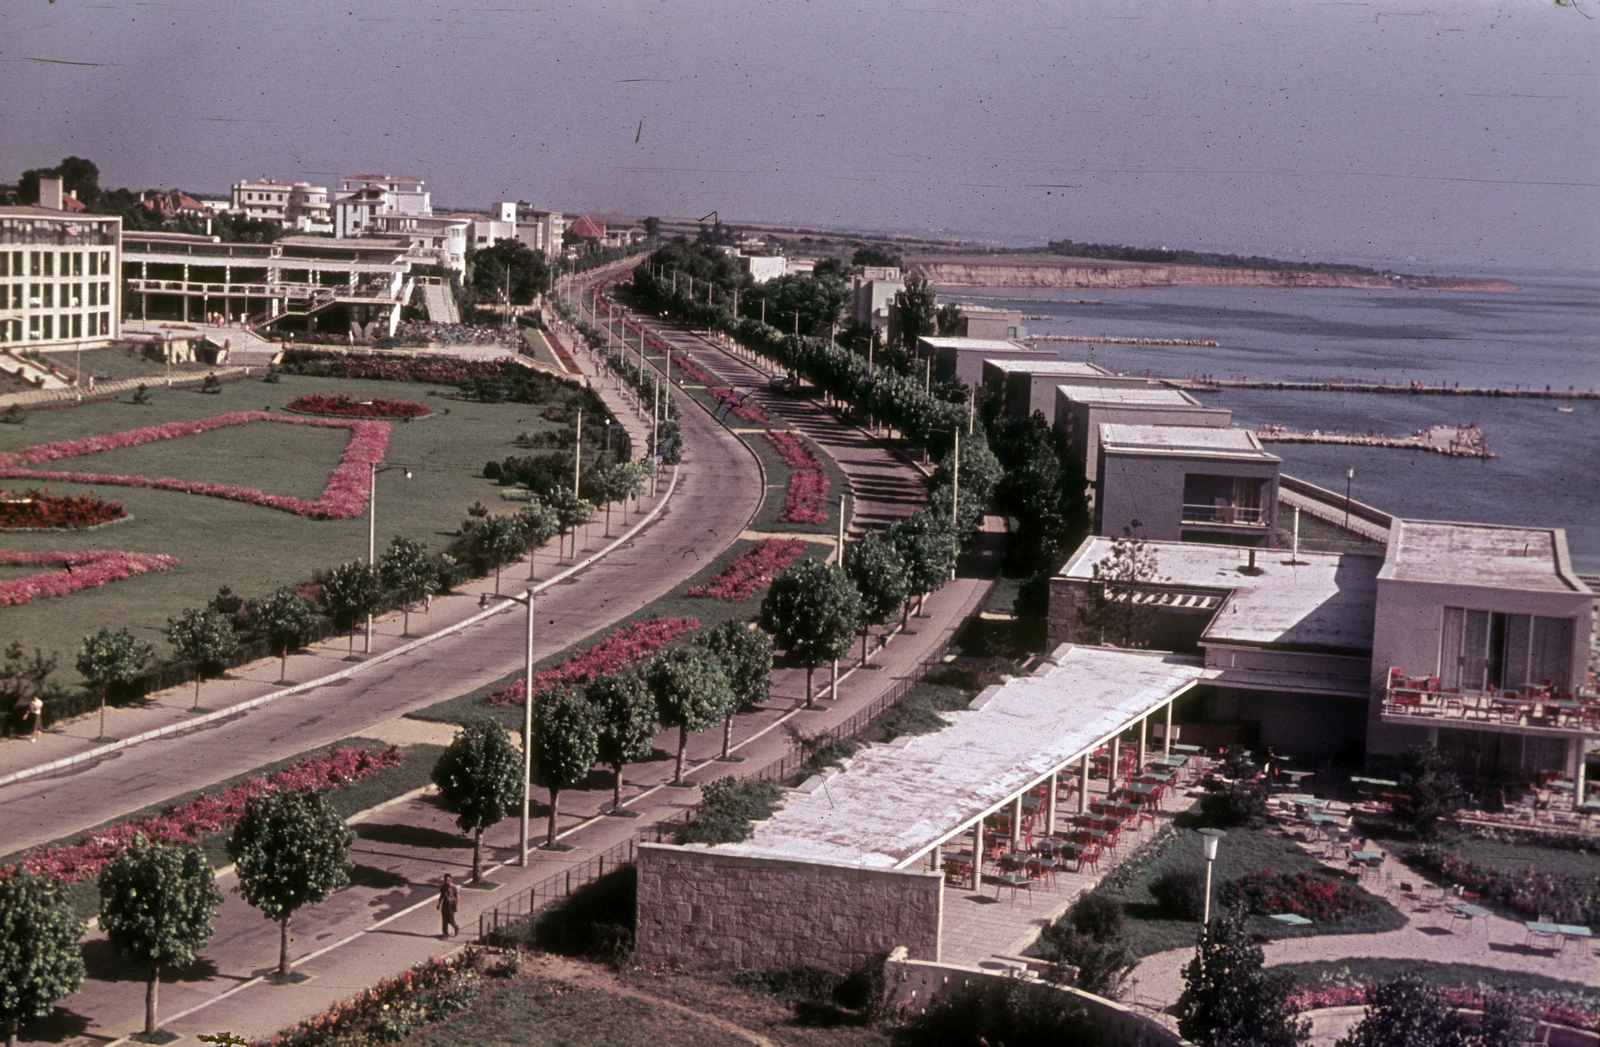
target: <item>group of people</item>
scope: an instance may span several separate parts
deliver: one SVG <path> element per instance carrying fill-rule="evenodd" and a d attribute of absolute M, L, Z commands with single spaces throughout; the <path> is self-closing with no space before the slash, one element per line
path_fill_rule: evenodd
<path fill-rule="evenodd" d="M 487 326 L 426 321 L 408 321 L 399 325 L 396 334 L 397 339 L 412 336 L 424 337 L 437 344 L 454 345 L 500 345 L 515 349 L 518 342 L 518 332 L 514 326 Z"/>

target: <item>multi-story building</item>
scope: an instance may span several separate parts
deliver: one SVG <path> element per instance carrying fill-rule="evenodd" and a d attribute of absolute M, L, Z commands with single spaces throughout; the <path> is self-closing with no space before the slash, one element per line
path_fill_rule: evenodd
<path fill-rule="evenodd" d="M 224 243 L 213 237 L 163 232 L 138 232 L 125 236 L 121 261 L 130 318 L 198 321 L 219 312 L 231 320 L 279 331 L 335 333 L 364 340 L 393 333 L 412 287 L 409 275 L 414 264 L 427 264 L 433 259 L 414 252 L 408 240 L 375 236 L 353 240 L 290 235 L 271 243 Z"/>
<path fill-rule="evenodd" d="M 1056 352 L 1035 349 L 1016 342 L 1004 340 L 928 336 L 917 340 L 917 356 L 919 361 L 931 358 L 933 362 L 932 375 L 938 380 L 957 379 L 974 390 L 981 384 L 985 360 L 1021 360 L 1040 361 L 1060 359 Z"/>
<path fill-rule="evenodd" d="M 896 267 L 866 266 L 860 275 L 852 278 L 852 318 L 857 326 L 870 326 L 873 331 L 883 331 L 888 327 L 892 308 L 897 294 L 904 289 L 903 271 Z"/>
<path fill-rule="evenodd" d="M 428 215 L 387 214 L 374 216 L 368 235 L 398 239 L 406 242 L 422 264 L 435 264 L 458 272 L 464 270 L 470 230 L 478 216 L 468 214 Z"/>
<path fill-rule="evenodd" d="M 381 174 L 354 174 L 341 178 L 340 191 L 333 202 L 334 235 L 339 238 L 359 237 L 375 232 L 375 218 L 386 215 L 419 216 L 432 216 L 431 198 L 423 180 L 405 175 Z"/>
<path fill-rule="evenodd" d="M 1003 339 L 1010 340 L 1027 338 L 1027 329 L 1022 323 L 1022 313 L 1018 310 L 1008 310 L 974 305 L 969 303 L 958 303 L 961 317 L 952 333 L 957 336 L 978 339 Z"/>
<path fill-rule="evenodd" d="M 559 212 L 538 210 L 519 202 L 516 211 L 516 237 L 530 248 L 551 257 L 559 255 L 564 251 L 564 236 L 567 226 L 565 216 Z"/>
<path fill-rule="evenodd" d="M 1055 392 L 1054 427 L 1067 443 L 1069 461 L 1081 468 L 1087 481 L 1094 481 L 1098 459 L 1100 426 L 1105 423 L 1140 425 L 1225 427 L 1231 424 L 1231 409 L 1204 406 L 1185 391 L 1139 381 L 1125 385 L 1099 381 L 1092 383 L 1058 383 Z"/>
<path fill-rule="evenodd" d="M 1080 387 L 1090 392 L 1126 388 L 1148 388 L 1151 383 L 1144 378 L 1116 375 L 1097 364 L 1049 358 L 1043 359 L 999 360 L 984 359 L 982 369 L 982 382 L 986 393 L 1001 400 L 1003 413 L 1009 417 L 1026 418 L 1035 412 L 1041 413 L 1048 422 L 1052 421 L 1056 408 L 1057 389 L 1062 386 Z"/>
<path fill-rule="evenodd" d="M 499 239 L 517 239 L 517 204 L 513 201 L 502 201 L 495 204 L 490 216 L 475 216 L 467 232 L 467 243 L 472 250 L 479 250 L 493 246 Z"/>
<path fill-rule="evenodd" d="M 121 218 L 64 211 L 61 179 L 43 178 L 40 185 L 40 206 L 0 207 L 0 348 L 42 351 L 99 347 L 118 337 L 121 293 L 118 277 L 121 247 Z"/>
<path fill-rule="evenodd" d="M 234 183 L 231 194 L 232 210 L 247 218 L 272 221 L 300 232 L 317 233 L 332 233 L 333 227 L 327 189 L 304 181 L 293 183 L 277 183 L 264 178 L 258 181 Z"/>
<path fill-rule="evenodd" d="M 1272 546 L 1277 510 L 1277 491 L 1281 459 L 1265 451 L 1254 433 L 1236 428 L 1139 425 L 1104 423 L 1100 426 L 1097 466 L 1094 476 L 1094 533 L 1114 537 L 1126 534 L 1153 540 L 1253 546 Z"/>

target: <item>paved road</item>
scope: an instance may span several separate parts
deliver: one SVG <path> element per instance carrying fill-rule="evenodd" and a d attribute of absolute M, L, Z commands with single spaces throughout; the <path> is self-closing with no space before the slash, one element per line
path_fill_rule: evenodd
<path fill-rule="evenodd" d="M 523 616 L 505 613 L 346 680 L 266 705 L 194 733 L 142 744 L 55 777 L 30 780 L 0 789 L 0 850 L 10 852 L 73 833 L 262 764 L 362 732 L 370 726 L 466 692 L 516 670 L 523 661 Z M 676 493 L 661 515 L 636 537 L 636 548 L 616 553 L 540 597 L 535 656 L 552 653 L 634 611 L 682 582 L 736 538 L 758 508 L 761 487 L 756 460 L 735 436 L 687 401 L 681 416 L 688 446 Z M 344 646 L 335 640 L 289 662 L 291 679 L 309 680 L 343 669 Z M 475 612 L 477 594 L 490 586 L 480 581 L 460 596 L 435 600 L 435 613 Z M 257 687 L 278 676 L 275 660 L 237 674 Z M 180 687 L 163 698 L 187 706 L 190 692 Z M 219 708 L 227 702 L 211 684 L 205 700 Z M 590 528 L 598 548 L 600 526 Z"/>

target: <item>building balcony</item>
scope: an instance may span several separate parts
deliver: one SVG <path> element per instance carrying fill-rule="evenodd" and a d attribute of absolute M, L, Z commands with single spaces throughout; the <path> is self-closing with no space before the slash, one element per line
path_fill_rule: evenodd
<path fill-rule="evenodd" d="M 1258 507 L 1211 504 L 1186 504 L 1182 506 L 1182 524 L 1187 525 L 1221 525 L 1265 529 L 1268 523 L 1266 512 Z"/>
<path fill-rule="evenodd" d="M 291 293 L 291 285 L 283 284 L 239 283 L 215 283 L 129 278 L 124 281 L 128 293 L 172 293 L 218 297 L 283 297 Z"/>
<path fill-rule="evenodd" d="M 1405 677 L 1399 668 L 1391 668 L 1383 699 L 1382 721 L 1389 724 L 1451 728 L 1515 734 L 1555 736 L 1587 735 L 1600 737 L 1600 695 L 1585 691 L 1569 692 L 1550 687 L 1529 687 L 1505 690 L 1491 689 L 1483 691 L 1441 687 L 1438 677 Z"/>

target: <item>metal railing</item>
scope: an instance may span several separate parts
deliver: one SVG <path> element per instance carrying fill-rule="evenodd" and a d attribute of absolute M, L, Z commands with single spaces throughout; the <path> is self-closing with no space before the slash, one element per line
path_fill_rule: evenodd
<path fill-rule="evenodd" d="M 638 843 L 670 840 L 684 824 L 691 822 L 703 810 L 703 802 L 686 809 L 681 816 L 657 822 L 642 829 L 593 858 L 560 871 L 511 896 L 479 915 L 479 939 L 534 915 L 550 904 L 571 895 L 574 891 L 634 862 Z M 903 699 L 926 675 L 944 661 L 952 642 L 949 637 L 890 689 L 840 724 L 807 738 L 807 745 L 796 746 L 783 756 L 741 777 L 783 781 L 811 768 L 812 755 L 820 745 L 850 739 L 864 732 L 879 715 Z"/>
<path fill-rule="evenodd" d="M 1267 522 L 1264 511 L 1258 507 L 1206 504 L 1192 504 L 1185 503 L 1182 507 L 1182 524 L 1214 524 L 1264 527 Z"/>

